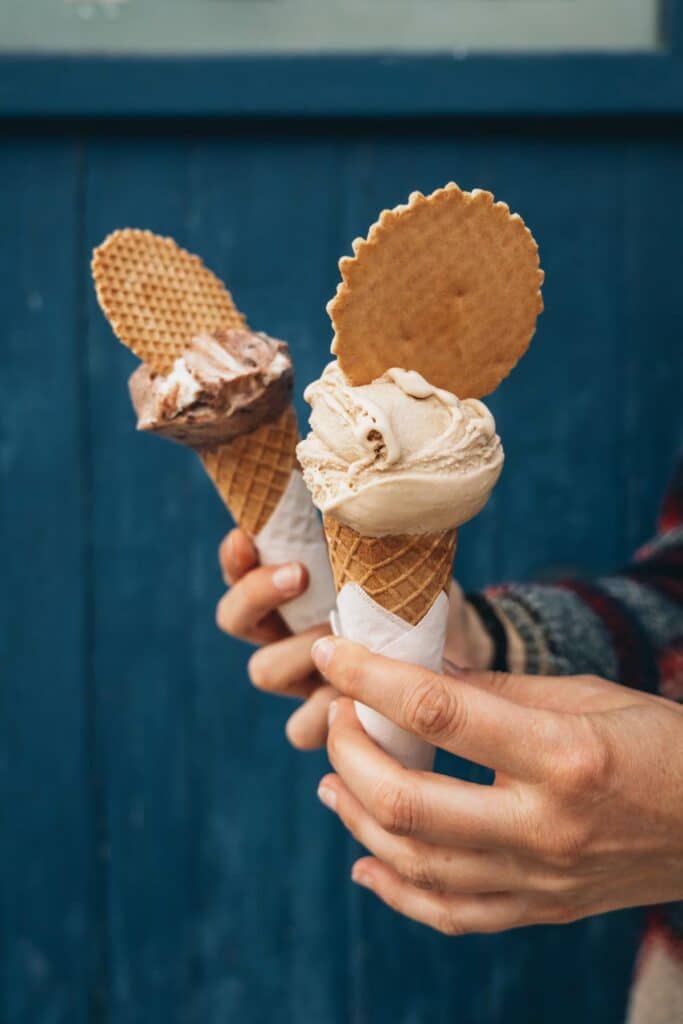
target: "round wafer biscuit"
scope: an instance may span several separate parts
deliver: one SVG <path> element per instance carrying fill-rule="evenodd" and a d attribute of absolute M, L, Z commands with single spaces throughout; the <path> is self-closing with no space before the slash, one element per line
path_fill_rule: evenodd
<path fill-rule="evenodd" d="M 543 281 L 536 242 L 519 215 L 511 213 L 505 202 L 494 203 L 492 194 L 478 189 L 468 194 L 452 183 L 426 197 L 415 191 L 407 204 L 383 212 L 364 238 L 353 241 L 354 256 L 340 259 L 342 280 L 327 307 L 335 332 L 332 348 L 345 375 L 353 385 L 368 384 L 392 367 L 417 370 L 431 383 L 464 398 L 481 397 L 493 391 L 526 351 L 543 307 L 540 288 Z"/>
<path fill-rule="evenodd" d="M 111 233 L 93 253 L 92 269 L 98 300 L 117 337 L 156 373 L 165 374 L 171 370 L 174 362 L 198 333 L 245 327 L 245 319 L 236 307 L 229 292 L 221 280 L 207 268 L 199 257 L 184 250 L 173 239 L 160 236 L 148 230 L 122 229 Z"/>

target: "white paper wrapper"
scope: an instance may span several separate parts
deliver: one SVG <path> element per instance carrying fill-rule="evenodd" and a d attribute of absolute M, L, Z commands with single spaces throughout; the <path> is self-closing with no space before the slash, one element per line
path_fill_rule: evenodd
<path fill-rule="evenodd" d="M 296 561 L 303 563 L 308 570 L 309 582 L 307 590 L 299 597 L 282 605 L 279 611 L 286 624 L 295 634 L 327 620 L 336 600 L 334 583 L 325 539 L 321 523 L 299 470 L 293 470 L 287 488 L 267 523 L 254 540 L 262 564 L 275 564 L 283 562 Z"/>
<path fill-rule="evenodd" d="M 375 603 L 357 584 L 345 584 L 337 598 L 337 608 L 330 616 L 333 632 L 337 635 L 362 644 L 375 653 L 394 659 L 422 666 L 436 672 L 441 672 L 449 605 L 445 592 L 440 594 L 425 617 L 414 627 Z M 409 733 L 372 709 L 356 702 L 357 715 L 369 736 L 408 769 L 432 770 L 435 752 L 431 745 L 413 734 Z"/>

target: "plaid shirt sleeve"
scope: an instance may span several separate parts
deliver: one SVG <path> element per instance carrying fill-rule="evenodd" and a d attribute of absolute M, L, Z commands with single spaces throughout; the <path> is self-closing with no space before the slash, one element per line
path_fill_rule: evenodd
<path fill-rule="evenodd" d="M 511 584 L 489 588 L 485 594 L 495 609 L 503 613 L 515 627 L 523 642 L 527 673 L 561 675 L 593 673 L 631 687 L 659 693 L 674 700 L 683 700 L 683 466 L 681 462 L 663 506 L 658 535 L 635 555 L 633 562 L 614 575 L 590 581 L 560 580 L 553 584 Z"/>

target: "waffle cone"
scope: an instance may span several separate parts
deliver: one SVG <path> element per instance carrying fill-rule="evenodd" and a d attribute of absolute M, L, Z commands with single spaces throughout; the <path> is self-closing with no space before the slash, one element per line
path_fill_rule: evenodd
<path fill-rule="evenodd" d="M 254 537 L 265 526 L 286 489 L 292 472 L 296 465 L 296 446 L 299 438 L 295 410 L 289 405 L 277 420 L 263 424 L 254 430 L 238 437 L 229 443 L 199 450 L 199 454 L 205 469 L 230 513 L 242 529 Z"/>
<path fill-rule="evenodd" d="M 418 535 L 392 535 L 381 537 L 365 537 L 329 515 L 324 517 L 324 525 L 337 594 L 346 583 L 355 582 L 373 601 L 412 625 L 416 625 L 427 613 L 440 593 L 448 588 L 456 544 L 457 530 Z"/>

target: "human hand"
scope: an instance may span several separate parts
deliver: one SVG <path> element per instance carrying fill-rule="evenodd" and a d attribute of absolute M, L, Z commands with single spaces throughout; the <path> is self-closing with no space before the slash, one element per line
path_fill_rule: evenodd
<path fill-rule="evenodd" d="M 683 706 L 589 676 L 554 678 L 462 671 L 452 678 L 373 655 L 361 646 L 328 637 L 314 645 L 314 662 L 338 692 L 368 705 L 432 743 L 497 772 L 493 786 L 482 786 L 434 774 L 405 770 L 365 735 L 347 698 L 332 704 L 328 751 L 335 773 L 323 778 L 318 794 L 372 855 L 355 863 L 352 876 L 397 911 L 446 933 L 494 932 L 537 923 L 563 923 L 621 907 L 675 900 L 683 896 Z"/>
<path fill-rule="evenodd" d="M 306 568 L 301 565 L 258 567 L 258 556 L 246 532 L 236 529 L 226 536 L 219 549 L 219 559 L 225 582 L 232 587 L 219 603 L 217 610 L 217 623 L 224 632 L 262 647 L 248 663 L 251 682 L 260 689 L 278 695 L 303 698 L 304 703 L 289 719 L 285 730 L 290 741 L 298 749 L 309 750 L 324 746 L 327 738 L 328 705 L 334 694 L 330 687 L 322 687 L 309 652 L 315 639 L 330 632 L 328 623 L 293 638 L 277 612 L 279 605 L 303 592 L 307 584 Z M 491 642 L 477 614 L 465 600 L 463 591 L 455 581 L 451 581 L 445 658 L 460 666 L 483 668 L 489 666 L 492 653 Z M 289 568 L 291 576 L 277 572 Z M 289 637 L 289 644 L 280 642 Z"/>
<path fill-rule="evenodd" d="M 297 562 L 276 566 L 259 566 L 256 549 L 245 532 L 236 528 L 226 536 L 219 549 L 219 560 L 224 579 L 230 590 L 219 601 L 216 612 L 216 620 L 220 629 L 235 637 L 261 647 L 249 660 L 248 670 L 251 681 L 259 689 L 278 695 L 303 699 L 304 703 L 296 710 L 287 723 L 286 732 L 291 743 L 300 749 L 313 749 L 324 745 L 327 733 L 327 713 L 329 704 L 334 694 L 332 688 L 324 684 L 311 659 L 311 648 L 314 640 L 330 632 L 328 623 L 322 624 L 295 636 L 291 635 L 278 613 L 278 607 L 299 595 L 307 588 L 308 580 L 306 568 Z"/>

